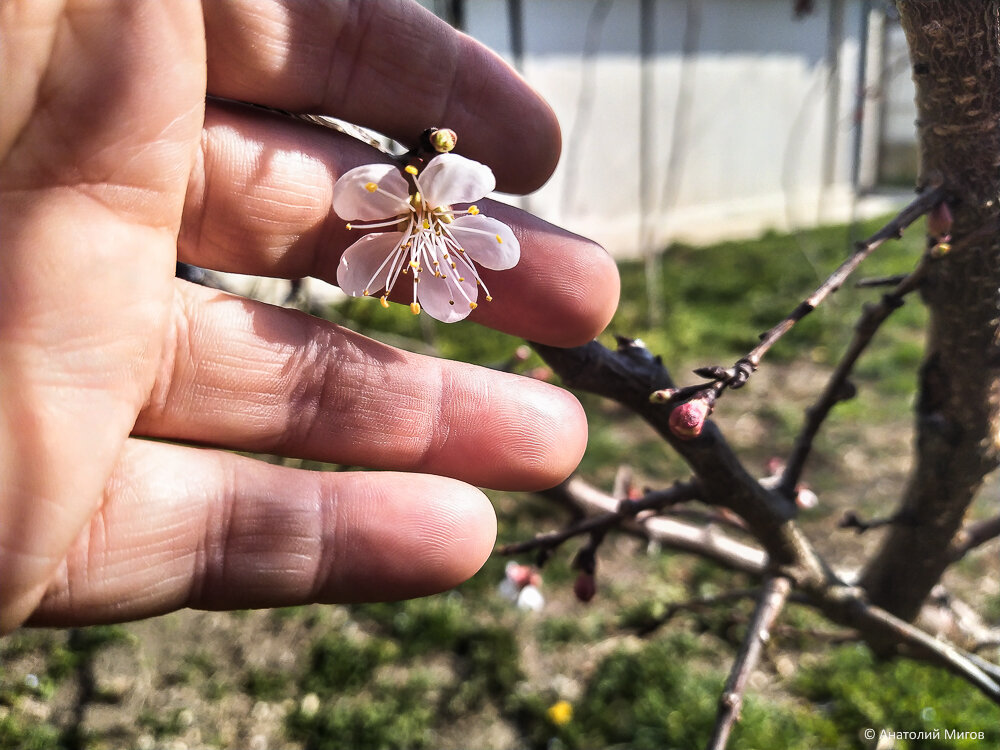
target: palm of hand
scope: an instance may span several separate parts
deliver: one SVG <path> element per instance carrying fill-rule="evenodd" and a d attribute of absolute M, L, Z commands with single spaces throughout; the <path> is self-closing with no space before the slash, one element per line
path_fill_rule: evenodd
<path fill-rule="evenodd" d="M 339 172 L 371 157 L 356 143 L 242 108 L 205 104 L 206 92 L 286 108 L 313 108 L 363 120 L 399 138 L 418 132 L 455 92 L 483 96 L 481 115 L 461 110 L 447 124 L 489 122 L 469 144 L 472 155 L 499 165 L 498 177 L 508 190 L 534 186 L 550 171 L 554 127 L 550 112 L 487 53 L 412 7 L 388 3 L 292 4 L 207 4 L 205 11 L 189 3 L 90 3 L 85 9 L 30 3 L 0 7 L 4 77 L 0 123 L 0 633 L 24 622 L 75 623 L 129 619 L 187 606 L 218 608 L 411 596 L 453 585 L 476 570 L 492 546 L 495 519 L 483 495 L 463 482 L 524 489 L 554 483 L 572 469 L 582 450 L 586 427 L 576 401 L 549 386 L 400 352 L 303 315 L 192 287 L 172 278 L 177 258 L 222 270 L 281 276 L 335 276 L 337 254 L 349 241 L 329 211 L 329 190 Z M 603 327 L 618 297 L 613 267 L 596 247 L 508 209 L 527 253 L 515 273 L 493 285 L 511 307 L 477 310 L 479 322 L 554 345 L 581 343 Z M 312 67 L 335 69 L 359 59 L 360 71 L 343 75 L 359 91 L 390 89 L 397 80 L 433 80 L 403 53 L 388 65 L 397 78 L 374 82 L 364 59 L 392 59 L 384 41 L 404 39 L 416 23 L 426 26 L 433 50 L 451 50 L 453 67 L 469 71 L 466 83 L 444 76 L 455 87 L 401 100 L 396 94 L 361 102 L 349 91 L 315 93 L 293 63 L 277 72 L 259 35 L 292 28 L 340 42 L 343 60 L 323 58 L 323 44 L 284 39 L 287 62 L 300 53 Z M 133 435 L 425 473 L 303 473 L 245 459 L 228 452 L 136 439 Z M 490 108 L 509 112 L 516 101 L 525 125 L 490 116 Z M 478 88 L 484 70 L 502 83 L 485 94 Z M 518 160 L 490 144 L 520 142 Z M 362 29 L 388 27 L 387 34 L 366 36 Z"/>

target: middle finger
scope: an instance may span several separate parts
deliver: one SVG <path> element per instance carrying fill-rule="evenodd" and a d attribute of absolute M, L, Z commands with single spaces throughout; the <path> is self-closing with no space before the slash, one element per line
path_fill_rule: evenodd
<path fill-rule="evenodd" d="M 562 389 L 526 378 L 400 351 L 297 311 L 265 305 L 178 281 L 173 345 L 149 400 L 135 424 L 135 434 L 354 465 L 439 474 L 498 489 L 535 489 L 556 484 L 575 468 L 586 444 L 586 421 L 578 401 Z"/>

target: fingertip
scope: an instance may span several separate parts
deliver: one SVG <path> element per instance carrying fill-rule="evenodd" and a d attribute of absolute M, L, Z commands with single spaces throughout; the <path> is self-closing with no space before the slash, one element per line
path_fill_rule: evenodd
<path fill-rule="evenodd" d="M 476 310 L 474 319 L 495 329 L 547 345 L 566 348 L 585 344 L 599 335 L 611 320 L 617 308 L 620 295 L 620 279 L 616 263 L 600 244 L 503 204 L 490 203 L 489 215 L 514 227 L 520 241 L 522 250 L 520 262 L 512 270 L 488 274 L 487 278 L 495 301 Z"/>
<path fill-rule="evenodd" d="M 576 397 L 562 388 L 522 376 L 512 375 L 504 387 L 510 390 L 509 401 L 517 405 L 515 410 L 494 413 L 494 419 L 487 432 L 491 443 L 479 446 L 476 458 L 493 478 L 489 485 L 492 489 L 518 491 L 536 491 L 554 486 L 570 475 L 578 466 L 586 447 L 588 431 L 586 415 Z"/>
<path fill-rule="evenodd" d="M 470 129 L 464 145 L 460 134 L 460 150 L 467 143 L 466 155 L 488 164 L 494 172 L 499 190 L 514 194 L 528 194 L 543 186 L 555 170 L 561 154 L 562 138 L 558 119 L 551 105 L 504 60 L 470 39 L 476 49 L 467 53 L 469 59 L 479 57 L 482 61 L 481 105 L 472 96 L 462 109 L 474 113 L 486 107 L 492 112 L 489 121 L 473 120 L 466 127 Z"/>
<path fill-rule="evenodd" d="M 365 490 L 351 492 L 351 497 L 365 497 L 366 507 L 343 507 L 337 515 L 352 517 L 351 536 L 340 545 L 345 554 L 336 556 L 334 569 L 330 571 L 330 587 L 321 595 L 333 601 L 381 601 L 417 597 L 445 591 L 467 580 L 482 567 L 495 545 L 497 526 L 494 509 L 482 491 L 465 483 L 445 477 L 382 472 L 371 474 L 357 474 L 352 479 L 370 486 Z"/>

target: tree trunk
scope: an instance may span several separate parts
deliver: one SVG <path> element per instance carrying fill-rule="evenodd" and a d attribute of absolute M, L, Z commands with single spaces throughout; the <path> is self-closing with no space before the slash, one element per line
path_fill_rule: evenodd
<path fill-rule="evenodd" d="M 902 499 L 902 515 L 861 577 L 872 602 L 910 621 L 950 562 L 949 547 L 985 475 L 999 464 L 998 426 L 1000 422 L 1000 235 L 998 221 L 1000 198 L 1000 0 L 902 0 L 897 3 L 908 40 L 915 83 L 923 182 L 943 181 L 955 219 L 952 230 L 954 251 L 935 263 L 922 291 L 930 316 L 926 356 L 921 370 L 916 418 L 916 451 L 914 471 Z"/>

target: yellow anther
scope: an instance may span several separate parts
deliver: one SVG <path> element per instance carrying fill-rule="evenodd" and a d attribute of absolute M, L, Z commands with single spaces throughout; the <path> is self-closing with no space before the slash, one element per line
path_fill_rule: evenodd
<path fill-rule="evenodd" d="M 471 302 L 471 300 L 469 304 L 470 310 L 472 310 L 476 309 L 478 305 L 477 304 L 476 302 Z"/>
<path fill-rule="evenodd" d="M 411 260 L 408 265 L 414 269 L 418 269 L 418 263 L 415 261 Z"/>
<path fill-rule="evenodd" d="M 369 288 L 368 290 L 367 288 L 363 290 L 362 295 L 365 296 L 369 296 L 370 294 Z"/>
<path fill-rule="evenodd" d="M 385 295 L 381 295 L 380 302 L 383 308 L 388 308 L 389 304 Z"/>
<path fill-rule="evenodd" d="M 491 302 L 493 300 L 492 296 L 488 295 L 486 297 L 487 302 Z"/>
<path fill-rule="evenodd" d="M 498 233 L 496 236 L 496 241 L 501 244 L 504 242 Z"/>
<path fill-rule="evenodd" d="M 352 229 L 352 225 L 351 223 L 347 223 L 346 226 L 347 229 L 350 230 Z"/>
<path fill-rule="evenodd" d="M 460 282 L 464 282 L 465 280 L 465 278 L 463 277 L 459 277 L 458 280 Z"/>
<path fill-rule="evenodd" d="M 405 167 L 405 171 L 409 174 L 413 175 L 417 175 L 418 174 L 418 170 L 416 166 L 412 165 L 409 165 Z"/>
<path fill-rule="evenodd" d="M 467 208 L 467 213 L 474 216 L 479 214 L 480 212 L 477 206 L 475 205 L 470 205 L 468 209 Z"/>
<path fill-rule="evenodd" d="M 428 220 L 424 219 L 422 223 L 422 225 L 424 229 L 428 229 L 430 228 L 430 224 Z"/>
<path fill-rule="evenodd" d="M 420 306 L 418 302 L 413 302 L 410 306 L 411 311 L 414 315 L 418 315 L 421 310 Z"/>
<path fill-rule="evenodd" d="M 373 193 L 378 190 L 378 184 L 374 182 L 367 182 L 364 187 L 368 192 Z"/>

